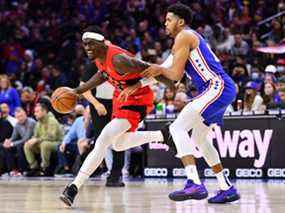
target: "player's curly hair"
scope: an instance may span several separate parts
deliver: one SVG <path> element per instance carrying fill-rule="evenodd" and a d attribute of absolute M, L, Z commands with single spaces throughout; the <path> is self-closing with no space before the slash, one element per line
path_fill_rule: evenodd
<path fill-rule="evenodd" d="M 167 10 L 167 12 L 170 12 L 176 15 L 180 18 L 185 20 L 185 24 L 191 24 L 193 18 L 192 11 L 187 5 L 180 3 L 175 3 L 177 4 L 170 5 Z"/>

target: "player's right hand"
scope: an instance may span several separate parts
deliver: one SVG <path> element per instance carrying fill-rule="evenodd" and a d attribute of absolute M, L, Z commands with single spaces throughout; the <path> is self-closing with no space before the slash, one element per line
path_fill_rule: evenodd
<path fill-rule="evenodd" d="M 107 113 L 107 111 L 104 105 L 100 103 L 101 104 L 94 104 L 96 105 L 93 104 L 99 116 L 106 115 Z"/>

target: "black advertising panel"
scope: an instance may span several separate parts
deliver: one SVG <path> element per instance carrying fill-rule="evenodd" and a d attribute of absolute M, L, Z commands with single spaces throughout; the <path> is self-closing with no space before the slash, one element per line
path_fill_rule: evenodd
<path fill-rule="evenodd" d="M 243 116 L 241 117 L 232 117 L 224 120 L 225 124 L 223 128 L 215 127 L 209 136 L 209 140 L 213 142 L 219 153 L 226 171 L 230 177 L 237 178 L 281 178 L 285 177 L 285 120 L 274 116 Z M 185 173 L 180 160 L 173 155 L 168 149 L 167 145 L 156 143 L 150 143 L 147 149 L 147 157 L 145 169 L 145 177 L 184 177 Z M 214 177 L 214 175 L 203 159 L 198 149 L 194 154 L 197 160 L 197 166 L 202 177 Z M 157 130 L 163 127 L 171 119 L 150 119 L 145 121 L 146 128 L 149 130 Z"/>

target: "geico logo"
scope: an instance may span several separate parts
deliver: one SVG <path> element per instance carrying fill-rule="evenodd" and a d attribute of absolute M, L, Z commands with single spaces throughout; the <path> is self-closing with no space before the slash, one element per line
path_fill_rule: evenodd
<path fill-rule="evenodd" d="M 269 170 L 268 168 L 267 175 L 269 177 L 285 177 L 285 169 L 277 168 L 270 168 Z"/>
<path fill-rule="evenodd" d="M 212 169 L 207 168 L 205 169 L 204 170 L 204 176 L 207 177 L 214 177 L 215 175 L 213 171 L 212 170 Z"/>
<path fill-rule="evenodd" d="M 239 177 L 262 177 L 263 173 L 261 169 L 242 169 L 238 168 L 237 170 L 236 168 L 236 176 Z"/>
<path fill-rule="evenodd" d="M 168 172 L 166 168 L 145 168 L 144 171 L 144 175 L 147 176 L 167 176 L 168 174 Z"/>
<path fill-rule="evenodd" d="M 215 173 L 211 170 L 213 169 L 207 168 L 205 169 L 204 170 L 204 176 L 207 177 L 215 177 Z M 223 170 L 225 175 L 228 176 L 230 175 L 230 170 L 227 168 L 226 168 Z"/>
<path fill-rule="evenodd" d="M 184 168 L 174 168 L 172 171 L 173 178 L 174 177 L 182 177 L 186 176 L 186 173 Z"/>

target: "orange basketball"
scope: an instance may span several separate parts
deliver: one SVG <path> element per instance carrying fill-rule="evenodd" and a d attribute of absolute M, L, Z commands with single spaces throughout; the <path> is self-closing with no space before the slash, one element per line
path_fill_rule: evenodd
<path fill-rule="evenodd" d="M 73 92 L 71 88 L 67 87 L 58 87 L 53 93 L 51 97 L 51 102 L 52 106 L 57 112 L 65 114 L 68 113 L 72 112 L 77 103 L 78 95 Z"/>

